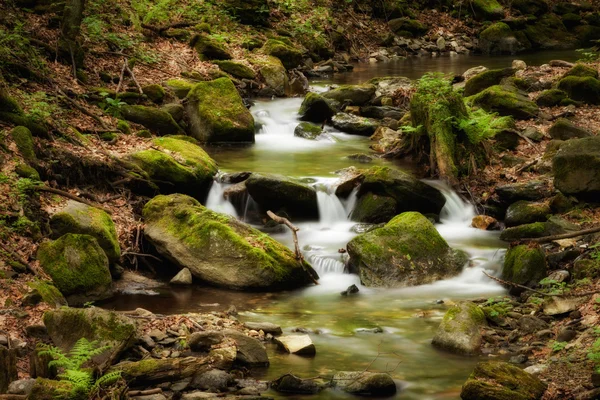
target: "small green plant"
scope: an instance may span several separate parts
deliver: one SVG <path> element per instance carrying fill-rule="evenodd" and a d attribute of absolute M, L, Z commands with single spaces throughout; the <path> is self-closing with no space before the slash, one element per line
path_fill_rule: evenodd
<path fill-rule="evenodd" d="M 566 282 L 559 282 L 553 279 L 546 277 L 539 282 L 541 286 L 546 287 L 548 295 L 557 295 L 562 294 L 569 290 Z"/>
<path fill-rule="evenodd" d="M 84 367 L 93 357 L 101 354 L 110 348 L 110 346 L 99 346 L 98 341 L 89 341 L 84 338 L 80 338 L 75 344 L 69 353 L 65 354 L 61 349 L 53 346 L 41 344 L 38 351 L 39 355 L 53 358 L 49 363 L 49 367 L 57 367 L 60 371 L 58 378 L 62 381 L 66 381 L 70 383 L 72 388 L 70 391 L 63 393 L 64 397 L 70 399 L 86 399 L 98 392 L 100 388 L 107 387 L 117 382 L 121 377 L 121 371 L 113 371 L 96 378 L 93 373 L 93 369 Z"/>
<path fill-rule="evenodd" d="M 558 352 L 562 350 L 566 347 L 568 343 L 566 342 L 561 342 L 553 341 L 550 346 L 551 350 L 554 352 Z"/>
<path fill-rule="evenodd" d="M 489 298 L 484 304 L 483 302 L 483 307 L 489 307 L 490 311 L 489 312 L 489 317 L 505 316 L 513 308 L 510 302 L 510 300 L 504 297 L 497 297 L 495 298 Z"/>
<path fill-rule="evenodd" d="M 117 99 L 119 98 L 114 99 L 110 97 L 108 92 L 102 92 L 98 94 L 103 97 L 103 100 L 98 104 L 100 108 L 104 110 L 108 114 L 115 117 L 121 117 L 121 106 L 128 104 Z"/>
<path fill-rule="evenodd" d="M 595 372 L 600 373 L 600 338 L 597 338 L 590 348 L 587 354 L 587 358 L 595 363 Z M 600 328 L 595 328 L 593 332 L 597 335 L 600 335 Z"/>
<path fill-rule="evenodd" d="M 589 50 L 591 49 L 578 49 L 575 51 L 579 54 L 580 58 L 576 61 L 581 62 L 591 62 L 598 61 L 600 57 L 600 52 Z"/>

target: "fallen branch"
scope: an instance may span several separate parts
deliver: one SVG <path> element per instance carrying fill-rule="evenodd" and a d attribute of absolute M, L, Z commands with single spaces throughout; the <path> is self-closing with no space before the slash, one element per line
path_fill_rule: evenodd
<path fill-rule="evenodd" d="M 19 263 L 26 267 L 26 269 L 35 275 L 37 275 L 37 274 L 30 264 L 15 252 L 11 249 L 2 243 L 0 241 L 0 249 L 7 253 L 15 260 Z"/>
<path fill-rule="evenodd" d="M 293 239 L 295 247 L 295 255 L 300 264 L 305 271 L 311 278 L 315 284 L 319 284 L 315 278 L 311 272 L 307 270 L 304 264 L 304 258 L 300 250 L 298 240 L 297 233 L 300 229 L 294 225 L 286 218 L 278 216 L 269 210 L 267 214 L 270 218 L 279 224 L 285 225 L 292 231 Z"/>
<path fill-rule="evenodd" d="M 61 89 L 57 89 L 58 98 L 67 102 L 71 105 L 76 109 L 86 115 L 92 118 L 99 123 L 101 127 L 105 130 L 109 130 L 110 129 L 102 119 L 96 115 L 92 113 L 79 104 L 74 100 L 68 97 Z"/>
<path fill-rule="evenodd" d="M 0 400 L 23 400 L 27 399 L 28 396 L 27 395 L 9 394 L 4 394 L 0 395 Z"/>
<path fill-rule="evenodd" d="M 487 277 L 497 282 L 506 286 L 510 286 L 520 288 L 543 296 L 554 297 L 564 297 L 564 294 L 550 294 L 539 291 L 531 288 L 527 286 L 508 281 L 489 275 L 486 271 L 482 271 Z"/>
<path fill-rule="evenodd" d="M 535 165 L 539 162 L 540 158 L 539 158 L 527 163 L 523 166 L 518 168 L 515 172 L 515 174 L 519 175 L 522 172 L 530 167 Z"/>
<path fill-rule="evenodd" d="M 146 24 L 141 24 L 141 27 L 148 30 L 152 31 L 161 35 L 166 31 L 169 29 L 184 28 L 186 28 L 194 25 L 194 23 L 188 22 L 177 22 L 179 23 L 174 23 L 166 26 L 158 27 Z"/>
<path fill-rule="evenodd" d="M 141 390 L 135 390 L 127 392 L 128 395 L 132 397 L 141 396 L 145 396 L 149 395 L 162 393 L 162 389 L 160 388 L 153 388 L 155 389 Z"/>
<path fill-rule="evenodd" d="M 38 190 L 55 194 L 68 198 L 81 203 L 86 204 L 93 207 L 101 209 L 109 214 L 112 214 L 112 211 L 108 209 L 82 198 L 65 191 L 49 187 L 44 185 L 35 186 L 35 190 Z"/>
<path fill-rule="evenodd" d="M 520 240 L 522 241 L 529 241 L 539 243 L 545 243 L 557 240 L 566 239 L 581 236 L 598 232 L 600 232 L 600 227 L 592 228 L 575 232 L 568 233 L 549 236 L 538 238 L 526 238 Z"/>
<path fill-rule="evenodd" d="M 140 94 L 143 95 L 143 91 L 132 70 L 126 62 L 126 69 L 136 86 Z"/>
<path fill-rule="evenodd" d="M 115 93 L 117 94 L 119 93 L 124 80 L 124 78 L 125 72 L 128 66 L 128 64 L 127 66 L 128 61 L 126 57 L 123 66 L 121 70 L 120 76 L 117 88 Z"/>

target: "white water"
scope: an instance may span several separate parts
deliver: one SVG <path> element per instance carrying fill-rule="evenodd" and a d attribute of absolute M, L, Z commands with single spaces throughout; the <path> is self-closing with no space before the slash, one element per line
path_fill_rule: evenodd
<path fill-rule="evenodd" d="M 224 191 L 229 185 L 221 182 L 220 175 L 217 175 L 211 186 L 206 202 L 206 207 L 216 212 L 228 214 L 234 217 L 238 218 L 238 215 L 236 209 L 230 201 L 224 197 Z"/>

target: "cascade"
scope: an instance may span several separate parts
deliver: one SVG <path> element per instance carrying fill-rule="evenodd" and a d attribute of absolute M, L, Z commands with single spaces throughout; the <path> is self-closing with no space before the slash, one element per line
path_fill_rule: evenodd
<path fill-rule="evenodd" d="M 238 219 L 238 215 L 236 209 L 230 201 L 224 197 L 224 191 L 229 185 L 222 182 L 222 178 L 219 173 L 215 178 L 211 186 L 207 199 L 206 203 L 206 207 L 216 212 L 227 214 L 232 216 Z"/>

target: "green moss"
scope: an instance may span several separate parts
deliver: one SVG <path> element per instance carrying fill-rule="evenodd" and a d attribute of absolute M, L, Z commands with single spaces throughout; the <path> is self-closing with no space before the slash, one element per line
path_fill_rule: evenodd
<path fill-rule="evenodd" d="M 566 92 L 571 99 L 591 104 L 600 104 L 600 80 L 594 78 L 590 76 L 585 77 L 569 76 L 559 80 L 557 88 Z"/>
<path fill-rule="evenodd" d="M 292 69 L 298 67 L 302 62 L 303 57 L 301 52 L 279 40 L 272 39 L 268 39 L 265 43 L 262 48 L 263 53 L 277 58 L 280 60 L 286 69 Z"/>
<path fill-rule="evenodd" d="M 13 128 L 11 132 L 11 136 L 17 147 L 19 151 L 23 157 L 25 161 L 29 162 L 35 162 L 37 159 L 35 152 L 34 147 L 33 137 L 31 131 L 27 128 L 23 126 L 18 126 Z"/>
<path fill-rule="evenodd" d="M 308 92 L 305 97 L 298 112 L 302 120 L 321 123 L 330 119 L 335 113 L 335 111 L 330 102 L 322 96 L 313 92 Z"/>
<path fill-rule="evenodd" d="M 220 78 L 213 81 L 198 83 L 189 93 L 187 99 L 187 108 L 190 121 L 192 136 L 203 142 L 254 142 L 254 119 L 243 103 L 241 98 L 231 80 L 227 78 Z"/>
<path fill-rule="evenodd" d="M 36 280 L 28 283 L 27 284 L 31 289 L 36 291 L 41 297 L 42 301 L 46 303 L 52 307 L 59 307 L 67 305 L 67 302 L 62 294 L 52 283 L 47 281 Z"/>
<path fill-rule="evenodd" d="M 253 49 L 261 48 L 264 44 L 265 42 L 266 41 L 258 37 L 253 37 L 243 41 L 241 45 L 243 49 L 251 50 L 255 50 Z"/>
<path fill-rule="evenodd" d="M 308 122 L 302 122 L 294 129 L 294 136 L 301 137 L 306 139 L 315 140 L 322 132 L 322 128 L 315 124 Z"/>
<path fill-rule="evenodd" d="M 88 235 L 66 234 L 57 240 L 42 243 L 38 248 L 37 257 L 43 270 L 51 276 L 53 281 L 61 292 L 66 295 L 76 294 L 97 291 L 105 292 L 109 289 L 112 281 L 108 266 L 108 261 L 104 252 L 94 237 Z"/>
<path fill-rule="evenodd" d="M 524 30 L 527 37 L 534 47 L 545 49 L 567 49 L 572 48 L 577 45 L 577 40 L 567 29 L 559 17 L 554 14 L 545 14 L 536 20 L 534 24 L 527 24 Z"/>
<path fill-rule="evenodd" d="M 519 245 L 509 249 L 505 257 L 504 266 L 502 272 L 502 278 L 511 282 L 523 285 L 536 285 L 542 278 L 546 277 L 547 271 L 547 266 L 544 252 L 539 246 L 531 247 L 527 245 Z"/>
<path fill-rule="evenodd" d="M 557 89 L 551 89 L 543 91 L 536 100 L 537 106 L 547 107 L 551 107 L 559 105 L 562 101 L 568 98 L 568 94 L 565 91 Z"/>
<path fill-rule="evenodd" d="M 388 22 L 390 29 L 396 34 L 401 36 L 418 37 L 426 33 L 429 29 L 429 27 L 417 20 L 408 18 L 396 18 L 398 19 L 393 19 Z"/>
<path fill-rule="evenodd" d="M 118 135 L 114 132 L 105 132 L 100 135 L 100 139 L 106 142 L 113 142 L 113 143 L 118 139 Z"/>
<path fill-rule="evenodd" d="M 368 223 L 376 223 L 387 222 L 396 215 L 396 210 L 397 206 L 396 202 L 393 198 L 386 196 L 378 195 L 368 192 L 359 197 L 352 212 L 351 217 L 353 221 Z"/>
<path fill-rule="evenodd" d="M 505 78 L 515 74 L 515 70 L 511 68 L 488 70 L 476 75 L 467 81 L 464 88 L 464 96 L 470 96 L 476 94 L 489 87 L 494 85 L 498 85 Z"/>
<path fill-rule="evenodd" d="M 24 126 L 28 128 L 34 136 L 48 136 L 48 130 L 45 126 L 40 124 L 36 122 L 31 118 L 27 116 L 19 114 L 14 113 L 6 112 L 0 109 L 0 121 L 4 121 L 17 126 Z"/>
<path fill-rule="evenodd" d="M 485 29 L 481 32 L 479 38 L 491 42 L 495 42 L 505 38 L 513 36 L 512 30 L 506 23 L 502 22 L 496 22 Z"/>
<path fill-rule="evenodd" d="M 14 113 L 12 114 L 22 115 L 23 111 L 17 101 L 12 98 L 2 84 L 0 84 L 0 109 L 8 113 Z"/>
<path fill-rule="evenodd" d="M 40 181 L 40 176 L 38 172 L 32 167 L 28 165 L 23 163 L 20 163 L 15 166 L 15 172 L 19 177 L 24 178 L 30 179 L 36 181 Z"/>
<path fill-rule="evenodd" d="M 475 0 L 471 3 L 476 17 L 481 20 L 493 20 L 502 19 L 504 16 L 504 11 L 501 5 L 495 0 Z"/>
<path fill-rule="evenodd" d="M 37 378 L 28 397 L 32 399 L 41 400 L 69 400 L 67 394 L 72 392 L 72 384 L 65 380 L 54 380 L 42 378 Z"/>
<path fill-rule="evenodd" d="M 507 210 L 506 215 L 505 222 L 507 226 L 513 226 L 537 222 L 542 222 L 547 220 L 548 216 L 551 212 L 550 207 L 548 202 L 532 202 L 521 200 L 510 205 Z"/>
<path fill-rule="evenodd" d="M 121 106 L 121 112 L 124 118 L 129 121 L 140 124 L 159 135 L 185 134 L 182 128 L 178 125 L 170 114 L 166 112 L 156 108 L 138 105 L 130 106 Z"/>
<path fill-rule="evenodd" d="M 510 241 L 514 241 L 519 240 L 525 238 L 536 238 L 545 236 L 549 235 L 548 234 L 547 228 L 544 222 L 534 222 L 536 223 L 526 224 L 506 229 L 501 233 L 500 238 L 501 240 Z"/>
<path fill-rule="evenodd" d="M 197 183 L 197 177 L 193 170 L 177 162 L 174 158 L 169 155 L 157 150 L 151 149 L 131 154 L 129 157 L 131 161 L 145 171 L 151 179 L 157 183 L 162 190 L 181 191 L 188 194 L 193 187 L 192 186 Z"/>
<path fill-rule="evenodd" d="M 486 318 L 483 309 L 474 303 L 467 301 L 455 305 L 448 309 L 444 315 L 441 326 L 441 328 L 447 331 L 469 333 L 473 330 L 473 325 L 477 326 L 486 325 Z"/>
<path fill-rule="evenodd" d="M 479 93 L 468 98 L 469 102 L 484 109 L 489 112 L 496 112 L 502 116 L 511 116 L 517 119 L 528 119 L 533 118 L 538 115 L 539 110 L 537 105 L 522 94 L 518 92 L 516 88 L 498 85 L 490 87 Z"/>
<path fill-rule="evenodd" d="M 360 85 L 342 85 L 323 94 L 322 97 L 329 99 L 335 100 L 341 103 L 348 101 L 353 105 L 363 105 L 370 101 L 375 94 L 376 89 L 375 85 L 367 84 L 362 84 Z"/>
<path fill-rule="evenodd" d="M 136 131 L 136 136 L 142 138 L 152 138 L 152 134 L 149 130 L 143 129 L 145 130 L 141 130 L 137 132 Z"/>
<path fill-rule="evenodd" d="M 208 35 L 203 34 L 197 35 L 192 38 L 190 43 L 192 47 L 196 50 L 201 60 L 205 61 L 210 60 L 228 60 L 232 58 L 231 54 L 228 51 L 225 46 L 214 38 Z"/>
<path fill-rule="evenodd" d="M 237 78 L 246 79 L 253 79 L 256 77 L 256 73 L 251 68 L 240 62 L 224 60 L 222 61 L 215 61 L 215 64 L 217 64 L 221 70 Z"/>
<path fill-rule="evenodd" d="M 142 88 L 143 93 L 153 102 L 158 104 L 162 103 L 166 93 L 164 88 L 160 85 L 156 84 L 150 84 L 152 85 L 147 85 Z"/>
<path fill-rule="evenodd" d="M 128 135 L 131 134 L 131 128 L 128 122 L 123 120 L 119 120 L 117 124 L 117 130 L 118 130 L 123 133 Z"/>
<path fill-rule="evenodd" d="M 165 82 L 166 87 L 171 90 L 178 98 L 182 99 L 186 97 L 193 87 L 194 87 L 195 83 L 190 81 L 179 79 L 170 79 Z"/>
<path fill-rule="evenodd" d="M 201 147 L 189 140 L 175 137 L 164 137 L 162 138 L 158 138 L 153 141 L 154 145 L 161 147 L 182 157 L 185 165 L 193 169 L 196 175 L 202 180 L 211 181 L 216 174 L 218 169 L 216 163 Z"/>
<path fill-rule="evenodd" d="M 563 78 L 568 76 L 587 77 L 598 78 L 599 74 L 597 69 L 584 64 L 578 63 L 563 75 Z"/>

